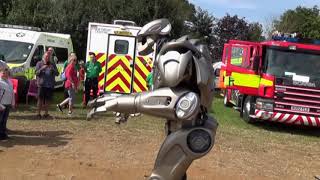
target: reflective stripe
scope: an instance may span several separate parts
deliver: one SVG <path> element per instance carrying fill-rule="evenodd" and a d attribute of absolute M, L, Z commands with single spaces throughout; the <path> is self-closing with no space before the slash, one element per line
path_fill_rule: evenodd
<path fill-rule="evenodd" d="M 308 120 L 306 116 L 302 116 L 303 121 L 304 125 L 307 125 L 308 127 L 309 123 Z"/>
<path fill-rule="evenodd" d="M 22 67 L 23 66 L 23 62 L 22 64 L 13 64 L 9 63 L 7 64 L 10 68 L 17 67 Z"/>
<path fill-rule="evenodd" d="M 277 122 L 283 122 L 287 120 L 289 118 L 290 114 L 285 114 L 285 116 L 280 120 Z"/>
<path fill-rule="evenodd" d="M 133 81 L 133 92 L 140 92 L 145 91 L 148 89 L 146 79 L 152 69 L 153 63 L 151 58 L 147 56 L 137 56 L 135 60 L 134 78 Z"/>
<path fill-rule="evenodd" d="M 281 113 L 277 113 L 272 119 L 271 121 L 275 121 L 278 120 L 281 115 Z"/>
<path fill-rule="evenodd" d="M 126 93 L 131 93 L 132 73 L 132 69 L 130 65 L 131 62 L 133 62 L 132 57 L 123 55 L 117 55 L 111 54 L 108 59 L 107 68 L 107 72 L 105 86 L 105 91 L 115 92 Z"/>
<path fill-rule="evenodd" d="M 293 123 L 295 120 L 296 122 L 296 120 L 299 116 L 298 115 L 294 115 L 292 119 L 286 122 L 289 124 Z"/>
<path fill-rule="evenodd" d="M 225 76 L 224 80 L 224 84 L 225 88 L 227 86 L 231 86 L 234 84 L 230 81 L 231 77 L 229 76 Z"/>
<path fill-rule="evenodd" d="M 313 126 L 317 126 L 316 120 L 315 117 L 310 117 L 311 121 Z"/>
<path fill-rule="evenodd" d="M 269 86 L 273 86 L 273 81 L 262 78 L 261 77 L 260 75 L 250 74 L 246 74 L 234 72 L 232 72 L 231 76 L 225 77 L 224 85 L 227 86 L 233 86 L 231 85 L 240 86 L 254 88 L 259 88 L 260 85 Z"/>
<path fill-rule="evenodd" d="M 259 75 L 247 74 L 243 74 L 235 72 L 231 72 L 233 73 L 231 75 L 234 80 L 233 85 L 240 86 L 256 88 L 260 87 L 259 86 L 260 81 L 260 77 Z"/>
<path fill-rule="evenodd" d="M 262 78 L 261 77 L 260 85 L 269 86 L 273 86 L 273 81 Z"/>

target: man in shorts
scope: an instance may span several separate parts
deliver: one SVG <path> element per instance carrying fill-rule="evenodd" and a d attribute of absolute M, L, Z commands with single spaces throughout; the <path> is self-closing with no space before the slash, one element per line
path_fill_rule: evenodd
<path fill-rule="evenodd" d="M 59 73 L 55 64 L 55 63 L 50 62 L 50 55 L 47 51 L 43 56 L 42 61 L 39 61 L 36 66 L 36 72 L 38 88 L 38 104 L 37 102 L 38 107 L 38 111 L 37 118 L 40 119 L 42 118 L 41 114 L 41 110 L 44 110 L 44 113 L 43 118 L 47 118 L 49 117 L 48 110 L 48 106 L 50 101 L 51 101 L 53 94 L 55 82 L 55 76 L 59 76 Z"/>

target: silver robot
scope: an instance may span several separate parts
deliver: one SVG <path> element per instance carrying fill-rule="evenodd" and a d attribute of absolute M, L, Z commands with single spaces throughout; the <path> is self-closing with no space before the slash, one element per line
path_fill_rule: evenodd
<path fill-rule="evenodd" d="M 104 95 L 88 103 L 94 108 L 88 114 L 88 119 L 98 112 L 113 111 L 119 112 L 126 114 L 122 120 L 125 121 L 129 114 L 142 113 L 164 118 L 166 123 L 166 137 L 158 153 L 154 168 L 148 180 L 181 180 L 186 179 L 186 172 L 193 161 L 202 157 L 208 153 L 213 147 L 218 124 L 216 120 L 208 114 L 213 99 L 214 89 L 214 75 L 212 65 L 207 47 L 196 40 L 189 39 L 185 36 L 179 39 L 168 42 L 168 36 L 171 29 L 171 25 L 167 19 L 160 19 L 151 22 L 145 25 L 138 34 L 138 50 L 141 55 L 146 55 L 154 51 L 157 51 L 157 57 L 154 63 L 153 75 L 154 81 L 154 88 L 152 91 L 134 94 L 117 96 Z M 154 48 L 156 43 L 158 48 Z"/>

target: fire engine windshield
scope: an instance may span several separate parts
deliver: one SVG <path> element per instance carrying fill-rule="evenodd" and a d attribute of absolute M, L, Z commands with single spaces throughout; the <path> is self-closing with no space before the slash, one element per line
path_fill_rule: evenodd
<path fill-rule="evenodd" d="M 3 55 L 7 63 L 21 63 L 25 62 L 28 57 L 33 46 L 33 44 L 21 42 L 14 41 L 0 40 L 0 54 Z"/>
<path fill-rule="evenodd" d="M 274 75 L 277 77 L 292 76 L 296 75 L 309 77 L 311 79 L 320 79 L 320 54 L 310 52 L 294 51 L 279 49 L 268 48 L 266 51 L 265 61 L 266 73 L 269 74 Z"/>

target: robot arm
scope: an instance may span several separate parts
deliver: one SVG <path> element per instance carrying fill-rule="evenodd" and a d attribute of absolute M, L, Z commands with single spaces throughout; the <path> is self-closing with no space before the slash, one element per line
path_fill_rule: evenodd
<path fill-rule="evenodd" d="M 106 96 L 101 97 L 92 102 L 89 103 L 89 105 L 94 107 L 89 114 L 87 118 L 91 118 L 95 114 L 100 112 L 113 111 L 131 114 L 132 113 L 142 113 L 150 115 L 164 118 L 169 119 L 177 119 L 185 120 L 192 119 L 194 114 L 197 114 L 200 109 L 200 103 L 198 95 L 185 89 L 169 88 L 162 88 L 154 91 L 139 94 L 131 95 L 124 95 L 116 97 Z"/>

